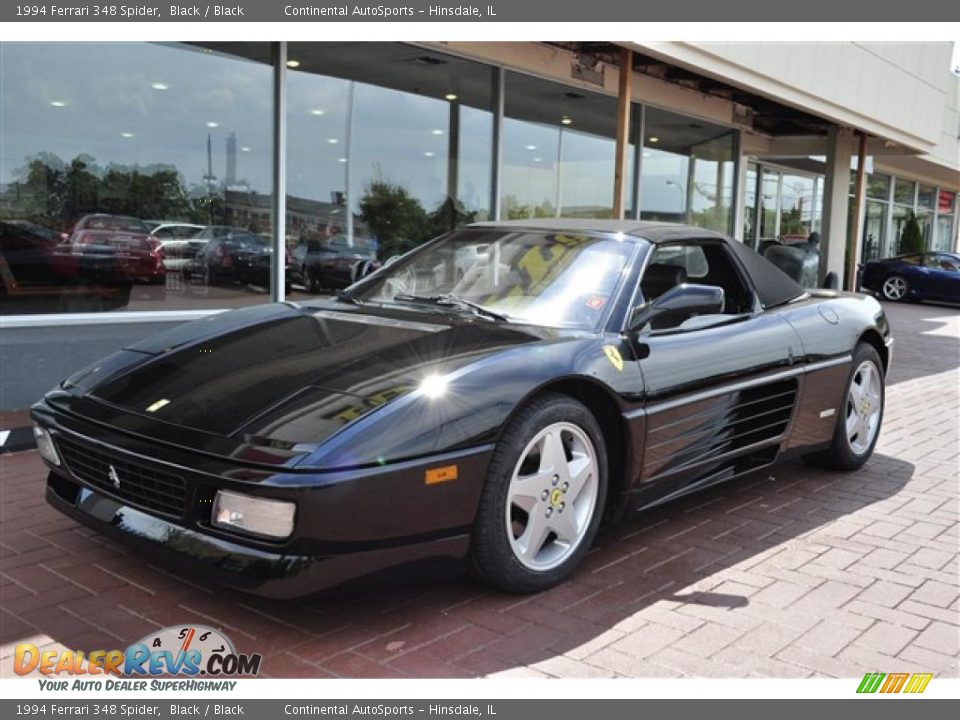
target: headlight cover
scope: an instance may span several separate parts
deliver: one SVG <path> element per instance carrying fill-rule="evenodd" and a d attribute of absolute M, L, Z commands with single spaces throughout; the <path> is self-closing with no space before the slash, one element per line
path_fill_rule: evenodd
<path fill-rule="evenodd" d="M 215 496 L 212 512 L 212 522 L 215 526 L 251 535 L 277 539 L 285 539 L 291 535 L 294 528 L 295 504 L 291 502 L 261 498 L 235 492 L 220 490 Z"/>
<path fill-rule="evenodd" d="M 55 466 L 60 466 L 61 462 L 50 433 L 46 429 L 35 423 L 33 427 L 33 431 L 37 446 L 41 456 L 43 458 Z"/>

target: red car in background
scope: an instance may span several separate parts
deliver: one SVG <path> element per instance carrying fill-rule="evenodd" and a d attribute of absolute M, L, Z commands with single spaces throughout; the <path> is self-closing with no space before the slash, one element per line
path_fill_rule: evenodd
<path fill-rule="evenodd" d="M 137 218 L 103 214 L 96 214 L 83 217 L 75 225 L 68 241 L 70 245 L 87 253 L 110 252 L 120 264 L 128 267 L 136 283 L 154 285 L 165 284 L 166 272 L 159 240 L 150 235 L 144 223 Z"/>

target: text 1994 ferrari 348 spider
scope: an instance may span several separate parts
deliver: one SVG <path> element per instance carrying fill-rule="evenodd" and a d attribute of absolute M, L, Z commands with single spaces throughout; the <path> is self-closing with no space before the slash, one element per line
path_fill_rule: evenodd
<path fill-rule="evenodd" d="M 336 300 L 268 305 L 217 314 L 136 343 L 65 380 L 32 409 L 40 451 L 49 468 L 47 500 L 74 518 L 235 588 L 277 597 L 298 596 L 385 568 L 427 560 L 468 561 L 483 580 L 510 591 L 538 591 L 563 581 L 584 557 L 603 519 L 614 520 L 627 508 L 649 506 L 765 467 L 787 454 L 805 455 L 836 469 L 855 470 L 869 458 L 879 433 L 892 340 L 882 308 L 870 297 L 804 289 L 744 245 L 702 229 L 631 221 L 529 221 L 473 225 L 427 243 L 342 292 Z"/>

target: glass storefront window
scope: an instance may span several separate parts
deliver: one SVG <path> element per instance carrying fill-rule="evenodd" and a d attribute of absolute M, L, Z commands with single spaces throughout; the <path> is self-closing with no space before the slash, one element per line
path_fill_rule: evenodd
<path fill-rule="evenodd" d="M 180 44 L 126 43 L 4 43 L 0 45 L 0 84 L 3 88 L 0 122 L 0 246 L 4 268 L 0 313 L 219 308 L 266 301 L 269 297 L 271 170 L 271 72 L 268 43 L 231 43 L 228 51 Z"/>
<path fill-rule="evenodd" d="M 761 208 L 760 223 L 760 239 L 772 239 L 777 237 L 777 222 L 779 206 L 779 189 L 780 173 L 765 167 L 762 172 L 760 204 Z"/>
<path fill-rule="evenodd" d="M 780 232 L 780 236 L 785 239 L 806 239 L 819 225 L 816 207 L 816 183 L 814 177 L 783 173 L 782 188 Z"/>
<path fill-rule="evenodd" d="M 751 246 L 755 246 L 756 236 L 757 194 L 758 168 L 756 164 L 749 163 L 746 174 L 746 185 L 744 189 L 744 227 L 742 241 Z"/>
<path fill-rule="evenodd" d="M 949 215 L 937 215 L 936 239 L 934 249 L 950 252 L 954 250 L 954 241 L 953 216 Z"/>
<path fill-rule="evenodd" d="M 886 202 L 889 201 L 889 195 L 891 176 L 879 173 L 870 173 L 867 177 L 866 197 Z"/>
<path fill-rule="evenodd" d="M 916 183 L 897 178 L 894 187 L 894 202 L 899 204 L 906 205 L 913 207 L 915 202 Z"/>
<path fill-rule="evenodd" d="M 641 218 L 646 219 L 687 223 L 727 233 L 731 231 L 733 199 L 735 133 L 727 128 L 655 108 L 647 107 L 645 115 L 641 201 Z"/>
<path fill-rule="evenodd" d="M 936 208 L 936 188 L 930 186 L 920 185 L 918 189 L 917 202 L 918 207 L 933 210 Z"/>
<path fill-rule="evenodd" d="M 878 259 L 885 254 L 887 203 L 882 203 L 875 200 L 867 200 L 866 205 L 863 235 L 862 262 Z"/>
<path fill-rule="evenodd" d="M 287 244 L 292 256 L 291 275 L 295 300 L 301 288 L 312 292 L 349 284 L 358 268 L 369 260 L 390 258 L 452 228 L 490 217 L 491 205 L 493 111 L 493 70 L 489 67 L 408 45 L 389 43 L 330 44 L 324 43 L 290 43 L 287 54 L 298 63 L 295 70 L 288 70 Z"/>
<path fill-rule="evenodd" d="M 503 174 L 501 191 L 502 215 L 505 220 L 535 217 L 579 217 L 598 218 L 613 217 L 613 182 L 615 167 L 617 99 L 515 73 L 508 73 L 506 78 L 505 111 L 502 139 Z"/>
<path fill-rule="evenodd" d="M 933 213 L 927 210 L 919 209 L 916 213 L 916 217 L 922 233 L 924 241 L 924 247 L 929 248 L 931 245 L 933 230 Z"/>
<path fill-rule="evenodd" d="M 891 232 L 892 240 L 888 255 L 898 255 L 901 251 L 901 242 L 904 228 L 909 217 L 913 213 L 912 209 L 898 205 L 894 205 L 892 212 L 891 225 Z"/>

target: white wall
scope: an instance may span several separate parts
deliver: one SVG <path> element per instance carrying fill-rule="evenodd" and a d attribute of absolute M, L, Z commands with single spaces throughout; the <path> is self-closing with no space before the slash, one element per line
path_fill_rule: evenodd
<path fill-rule="evenodd" d="M 950 73 L 952 43 L 756 42 L 657 42 L 636 44 L 639 50 L 837 122 L 896 142 L 914 151 L 930 155 L 929 160 L 957 169 L 960 165 L 960 148 L 957 137 L 960 126 L 960 79 Z"/>

